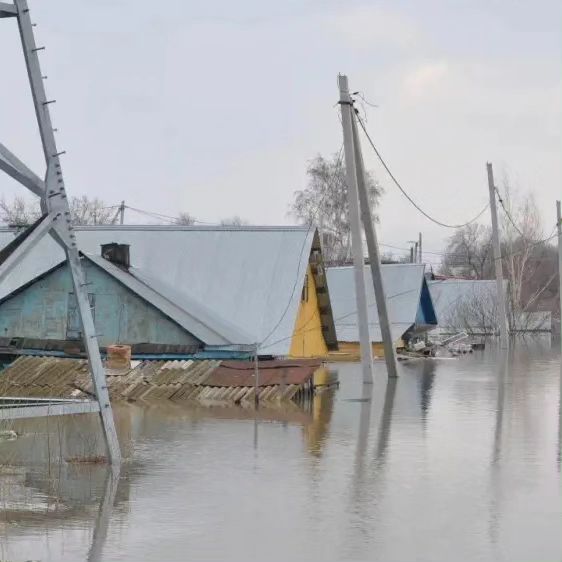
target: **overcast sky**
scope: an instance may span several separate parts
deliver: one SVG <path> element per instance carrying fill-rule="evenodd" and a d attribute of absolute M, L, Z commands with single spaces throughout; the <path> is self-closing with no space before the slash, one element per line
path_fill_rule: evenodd
<path fill-rule="evenodd" d="M 52 118 L 58 130 L 59 149 L 68 151 L 62 163 L 69 193 L 97 196 L 114 205 L 123 199 L 131 206 L 172 215 L 184 210 L 207 222 L 238 214 L 256 224 L 291 224 L 287 211 L 294 190 L 304 187 L 307 162 L 316 155 L 338 152 L 343 139 L 337 115 L 337 73 L 347 73 L 353 90 L 359 90 L 379 108 L 366 107 L 369 130 L 396 176 L 428 211 L 446 222 L 462 222 L 474 216 L 487 200 L 485 161 L 492 160 L 498 181 L 506 172 L 521 190 L 533 189 L 550 231 L 555 219 L 555 199 L 561 195 L 561 39 L 562 3 L 558 0 L 520 0 L 312 1 L 214 0 L 203 2 L 172 0 L 163 3 L 143 0 L 71 1 L 44 2 L 29 0 L 39 45 L 47 46 L 41 56 L 49 97 L 56 99 Z M 38 172 L 42 170 L 41 155 L 15 21 L 0 20 L 1 79 L 0 139 Z M 400 246 L 423 231 L 427 249 L 440 249 L 449 232 L 425 220 L 401 197 L 364 143 L 366 163 L 386 189 L 380 210 L 380 241 Z M 8 195 L 19 191 L 9 178 L 0 177 L 0 191 Z M 131 213 L 129 222 L 143 220 Z"/>

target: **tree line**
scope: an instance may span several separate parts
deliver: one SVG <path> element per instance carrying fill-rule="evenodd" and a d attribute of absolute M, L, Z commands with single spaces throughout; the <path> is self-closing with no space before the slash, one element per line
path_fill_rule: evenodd
<path fill-rule="evenodd" d="M 110 205 L 97 197 L 91 198 L 85 196 L 74 196 L 69 198 L 71 220 L 74 225 L 108 225 L 118 223 L 119 213 L 119 205 Z M 16 196 L 12 199 L 0 198 L 0 224 L 21 228 L 32 224 L 42 215 L 38 200 Z M 167 223 L 188 226 L 199 224 L 196 218 L 187 212 L 180 212 L 174 220 L 171 216 Z M 244 226 L 250 223 L 237 215 L 219 220 L 219 226 Z"/>

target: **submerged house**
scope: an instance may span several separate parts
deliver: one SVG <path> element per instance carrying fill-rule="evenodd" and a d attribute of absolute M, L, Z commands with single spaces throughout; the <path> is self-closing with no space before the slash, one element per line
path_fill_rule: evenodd
<path fill-rule="evenodd" d="M 88 285 L 88 292 L 100 345 L 131 344 L 134 356 L 237 357 L 253 355 L 257 344 L 259 356 L 288 357 L 323 357 L 338 346 L 317 232 L 306 227 L 193 227 L 159 226 L 83 226 L 75 229 Z M 15 348 L 21 353 L 44 351 L 71 354 L 80 348 L 81 328 L 70 276 L 63 252 L 53 239 L 44 238 L 26 257 L 15 271 L 0 284 L 0 345 L 6 354 Z M 15 238 L 14 231 L 7 229 L 0 232 L 0 249 Z"/>
<path fill-rule="evenodd" d="M 437 320 L 432 300 L 424 273 L 424 264 L 382 264 L 383 283 L 385 288 L 391 325 L 392 338 L 397 348 L 404 347 L 410 340 L 423 337 L 425 333 L 437 326 Z M 359 331 L 357 321 L 357 315 L 354 270 L 352 266 L 327 268 L 327 276 L 338 343 L 340 352 L 355 355 L 359 353 Z M 381 333 L 370 268 L 365 265 L 365 276 L 367 296 L 369 330 L 374 354 L 380 357 L 384 355 Z"/>
<path fill-rule="evenodd" d="M 455 279 L 441 279 L 429 281 L 429 287 L 439 322 L 438 331 L 444 335 L 454 334 L 464 331 L 471 335 L 492 335 L 498 333 L 497 317 L 498 313 L 497 285 L 495 280 Z M 508 311 L 508 319 L 511 333 L 542 332 L 551 332 L 551 311 L 524 311 L 516 314 Z M 504 280 L 504 291 L 508 294 L 508 282 Z"/>
<path fill-rule="evenodd" d="M 429 286 L 439 323 L 438 331 L 445 335 L 455 334 L 464 331 L 472 335 L 483 335 L 494 334 L 497 330 L 497 292 L 495 280 L 443 279 L 429 281 Z"/>

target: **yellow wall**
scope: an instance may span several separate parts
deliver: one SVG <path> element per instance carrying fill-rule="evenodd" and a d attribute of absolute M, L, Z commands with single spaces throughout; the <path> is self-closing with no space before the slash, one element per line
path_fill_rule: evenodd
<path fill-rule="evenodd" d="M 335 352 L 330 352 L 329 357 L 330 360 L 353 361 L 360 360 L 360 346 L 359 342 L 338 342 L 338 346 L 339 350 Z M 374 357 L 384 358 L 384 346 L 382 342 L 372 342 L 372 353 Z M 404 347 L 404 342 L 401 340 L 395 343 L 395 348 L 399 348 Z"/>
<path fill-rule="evenodd" d="M 306 302 L 301 300 L 297 319 L 292 339 L 289 357 L 325 357 L 328 353 L 327 346 L 323 335 L 316 291 L 316 288 L 310 266 L 309 265 L 307 270 L 308 288 L 308 298 Z"/>

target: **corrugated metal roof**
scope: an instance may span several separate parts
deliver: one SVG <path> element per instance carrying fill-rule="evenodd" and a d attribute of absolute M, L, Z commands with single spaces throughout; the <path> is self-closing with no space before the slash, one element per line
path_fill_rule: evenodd
<path fill-rule="evenodd" d="M 239 403 L 253 401 L 255 395 L 254 384 L 254 367 L 252 362 L 226 361 L 143 361 L 130 370 L 106 370 L 108 389 L 113 400 L 155 400 L 168 399 L 178 401 L 195 401 L 206 404 L 215 403 Z M 93 390 L 87 360 L 47 357 L 20 357 L 0 373 L 0 396 L 24 397 L 82 398 L 92 396 Z M 298 400 L 313 389 L 313 377 L 322 364 L 318 361 L 303 360 L 286 362 L 273 361 L 259 362 L 259 400 L 272 402 Z"/>
<path fill-rule="evenodd" d="M 83 253 L 99 255 L 101 244 L 115 242 L 130 245 L 131 262 L 140 280 L 149 278 L 174 289 L 184 300 L 197 303 L 209 312 L 208 321 L 212 316 L 224 319 L 220 327 L 212 326 L 219 335 L 228 323 L 233 324 L 238 332 L 251 340 L 233 343 L 245 344 L 263 341 L 268 336 L 262 348 L 263 353 L 281 356 L 288 355 L 299 305 L 301 290 L 315 232 L 307 227 L 198 227 L 134 226 L 101 226 L 97 227 L 75 227 L 79 248 Z M 0 284 L 0 299 L 54 266 L 63 259 L 62 249 L 48 236 L 37 245 L 20 265 Z M 14 238 L 13 230 L 0 230 L 0 244 L 6 244 Z"/>
<path fill-rule="evenodd" d="M 383 264 L 382 269 L 383 282 L 388 302 L 392 336 L 394 341 L 399 340 L 406 331 L 415 323 L 417 313 L 420 303 L 420 298 L 425 268 L 423 264 Z M 354 270 L 352 266 L 326 268 L 328 283 L 338 341 L 345 342 L 359 342 L 359 336 L 357 324 L 355 283 L 354 278 Z M 364 269 L 366 284 L 369 326 L 371 341 L 379 343 L 382 339 L 370 268 L 366 265 Z"/>

